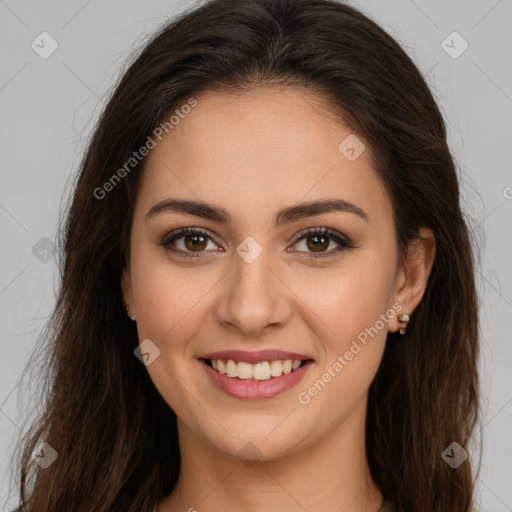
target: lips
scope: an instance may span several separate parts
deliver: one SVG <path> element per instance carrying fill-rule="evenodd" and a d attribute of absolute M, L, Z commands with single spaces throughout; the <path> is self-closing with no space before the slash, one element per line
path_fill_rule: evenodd
<path fill-rule="evenodd" d="M 293 387 L 303 376 L 314 362 L 308 355 L 277 350 L 265 350 L 257 352 L 252 352 L 233 350 L 228 350 L 207 354 L 199 359 L 203 367 L 213 384 L 228 395 L 238 398 L 252 399 L 271 398 Z"/>

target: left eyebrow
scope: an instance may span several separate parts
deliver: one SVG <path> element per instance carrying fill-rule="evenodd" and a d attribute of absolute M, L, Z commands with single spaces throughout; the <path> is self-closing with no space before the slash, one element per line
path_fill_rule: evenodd
<path fill-rule="evenodd" d="M 369 218 L 366 212 L 354 204 L 341 199 L 335 199 L 333 200 L 323 200 L 291 206 L 280 210 L 274 218 L 274 226 L 278 227 L 291 222 L 317 215 L 334 212 L 346 212 L 354 214 L 358 216 L 369 223 Z M 169 198 L 158 203 L 149 209 L 145 216 L 146 221 L 160 213 L 167 212 L 181 213 L 215 221 L 227 225 L 232 224 L 232 217 L 226 210 L 220 207 L 205 203 L 193 200 L 184 200 Z"/>
<path fill-rule="evenodd" d="M 324 200 L 301 204 L 283 209 L 276 216 L 274 220 L 274 225 L 278 227 L 284 224 L 312 216 L 334 212 L 346 212 L 354 214 L 358 216 L 369 223 L 369 217 L 363 210 L 354 204 L 341 199 L 334 200 Z"/>

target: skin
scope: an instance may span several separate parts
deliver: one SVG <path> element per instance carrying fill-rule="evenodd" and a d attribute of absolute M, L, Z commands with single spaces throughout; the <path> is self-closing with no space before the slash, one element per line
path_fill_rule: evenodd
<path fill-rule="evenodd" d="M 182 468 L 176 490 L 159 503 L 158 512 L 235 510 L 256 511 L 338 510 L 345 512 L 378 511 L 384 499 L 370 476 L 364 444 L 368 390 L 382 359 L 387 333 L 397 331 L 401 325 L 396 314 L 308 404 L 299 403 L 297 394 L 308 390 L 351 345 L 358 335 L 398 303 L 410 316 L 422 298 L 435 255 L 435 240 L 429 228 L 420 229 L 425 241 L 412 245 L 402 268 L 398 266 L 391 202 L 369 160 L 368 150 L 351 162 L 337 148 L 352 130 L 333 118 L 310 92 L 297 88 L 258 88 L 237 95 L 208 91 L 197 96 L 198 105 L 151 151 L 136 202 L 131 235 L 130 262 L 122 277 L 123 295 L 137 321 L 139 340 L 150 339 L 162 352 L 146 369 L 159 392 L 177 415 Z M 213 386 L 197 358 L 213 351 L 231 349 L 254 351 L 276 348 L 310 355 L 315 361 L 299 384 L 272 399 L 244 400 L 228 396 Z M 368 221 L 351 212 L 328 212 L 273 228 L 273 216 L 284 207 L 326 199 L 343 199 L 363 209 Z M 146 213 L 155 204 L 170 197 L 201 201 L 225 208 L 233 218 L 231 225 L 182 213 L 164 212 L 145 220 Z M 196 227 L 217 238 L 203 245 L 199 257 L 186 257 L 170 253 L 159 244 L 165 235 L 181 227 Z M 317 254 L 311 237 L 297 241 L 303 229 L 328 227 L 347 237 L 357 247 L 334 252 L 339 245 L 331 238 L 322 248 L 332 256 L 309 259 L 303 256 Z M 248 235 L 255 239 L 264 252 L 249 264 L 235 250 Z M 174 241 L 174 248 L 197 254 L 185 238 Z M 246 442 L 256 447 L 252 465 L 238 455 L 248 451 Z"/>

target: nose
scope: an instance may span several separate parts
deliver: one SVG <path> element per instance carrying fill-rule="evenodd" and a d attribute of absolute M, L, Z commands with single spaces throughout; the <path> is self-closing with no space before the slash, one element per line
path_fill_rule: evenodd
<path fill-rule="evenodd" d="M 292 311 L 291 292 L 279 275 L 277 271 L 271 268 L 271 258 L 265 250 L 254 262 L 249 263 L 237 255 L 234 256 L 233 267 L 226 278 L 216 310 L 217 321 L 225 327 L 236 329 L 241 333 L 253 336 L 257 336 L 267 332 L 268 328 L 282 326 L 290 319 Z"/>

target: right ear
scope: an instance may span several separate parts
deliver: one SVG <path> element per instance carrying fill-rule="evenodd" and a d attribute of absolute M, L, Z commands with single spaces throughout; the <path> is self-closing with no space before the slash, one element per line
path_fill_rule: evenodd
<path fill-rule="evenodd" d="M 121 287 L 124 305 L 129 304 L 131 309 L 133 310 L 133 298 L 131 281 L 131 277 L 128 269 L 126 267 L 122 270 L 121 279 Z M 135 313 L 135 311 L 132 312 Z"/>

